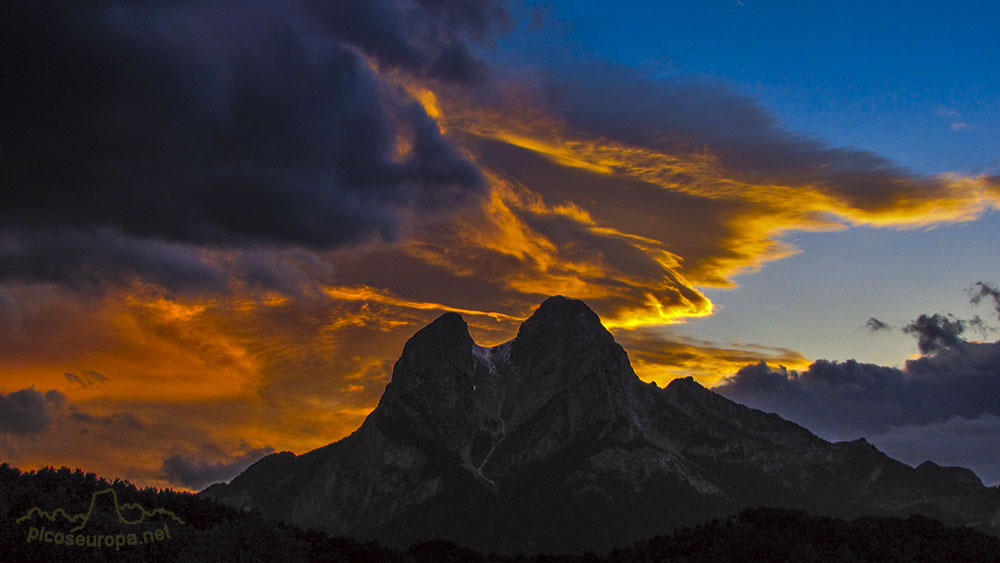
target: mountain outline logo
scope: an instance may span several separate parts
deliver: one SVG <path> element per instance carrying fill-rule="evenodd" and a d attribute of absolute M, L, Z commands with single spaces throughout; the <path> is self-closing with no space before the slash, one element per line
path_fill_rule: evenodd
<path fill-rule="evenodd" d="M 100 498 L 110 494 L 112 511 L 119 524 L 131 526 L 152 522 L 152 518 L 160 516 L 170 519 L 177 524 L 186 525 L 185 520 L 172 511 L 164 508 L 147 509 L 137 502 L 120 502 L 117 493 L 112 486 L 92 493 L 89 506 L 86 512 L 72 514 L 61 506 L 47 512 L 39 506 L 31 507 L 26 513 L 15 520 L 18 525 L 36 518 L 48 520 L 51 524 L 61 520 L 75 525 L 66 532 L 31 525 L 27 535 L 27 543 L 34 541 L 80 547 L 115 547 L 116 551 L 126 545 L 140 545 L 171 538 L 169 523 L 165 521 L 161 527 L 141 531 L 142 539 L 137 532 L 110 534 L 93 534 L 81 532 L 91 520 Z M 133 511 L 137 513 L 137 517 L 129 518 L 124 512 Z"/>
<path fill-rule="evenodd" d="M 138 503 L 120 503 L 116 491 L 110 487 L 99 491 L 92 493 L 89 507 L 86 513 L 82 513 L 71 516 L 65 509 L 58 507 L 51 512 L 47 512 L 37 506 L 32 507 L 27 513 L 16 520 L 19 524 L 30 519 L 34 513 L 53 522 L 60 513 L 67 521 L 72 522 L 82 519 L 82 523 L 69 530 L 69 532 L 76 532 L 84 528 L 89 520 L 94 510 L 98 496 L 110 493 L 114 501 L 115 513 L 120 523 L 128 525 L 135 525 L 143 523 L 149 517 L 164 514 L 174 519 L 178 524 L 185 525 L 184 520 L 171 511 L 163 508 L 148 510 Z M 136 520 L 129 520 L 121 513 L 122 509 L 129 510 L 140 510 L 141 516 Z"/>

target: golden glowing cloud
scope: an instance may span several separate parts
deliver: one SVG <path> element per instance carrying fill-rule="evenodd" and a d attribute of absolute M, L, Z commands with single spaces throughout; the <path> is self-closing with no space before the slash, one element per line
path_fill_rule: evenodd
<path fill-rule="evenodd" d="M 381 291 L 367 286 L 347 287 L 331 287 L 323 287 L 323 292 L 330 297 L 337 300 L 363 302 L 374 302 L 404 308 L 421 310 L 457 312 L 461 314 L 490 317 L 498 321 L 503 320 L 516 320 L 515 317 L 501 313 L 479 311 L 452 307 L 438 303 L 419 302 L 395 297 L 386 291 Z M 395 326 L 399 324 L 409 324 L 405 322 L 398 322 L 389 326 Z"/>
<path fill-rule="evenodd" d="M 592 133 L 545 108 L 545 104 L 515 88 L 487 105 L 460 91 L 423 84 L 399 75 L 393 77 L 481 170 L 488 186 L 481 199 L 408 220 L 398 239 L 293 256 L 274 251 L 282 268 L 303 270 L 291 287 L 256 289 L 236 278 L 227 289 L 187 297 L 138 281 L 87 298 L 43 284 L 8 286 L 6 300 L 20 305 L 0 326 L 0 380 L 5 393 L 31 386 L 62 391 L 77 410 L 92 417 L 66 415 L 41 438 L 20 441 L 13 449 L 25 466 L 70 463 L 147 484 L 167 484 L 159 469 L 167 453 L 211 446 L 228 453 L 271 447 L 300 452 L 332 442 L 353 430 L 376 405 L 407 337 L 446 310 L 463 314 L 479 344 L 493 345 L 513 337 L 521 320 L 545 297 L 556 294 L 587 300 L 628 351 L 636 372 L 645 380 L 665 384 L 674 377 L 691 375 L 709 385 L 757 360 L 803 370 L 810 362 L 794 351 L 760 346 L 703 342 L 673 338 L 662 326 L 711 315 L 714 309 L 701 287 L 734 287 L 733 277 L 798 252 L 781 238 L 789 232 L 843 229 L 855 225 L 908 228 L 971 220 L 1000 204 L 1000 182 L 996 178 L 948 176 L 924 180 L 891 175 L 870 179 L 869 191 L 731 169 L 724 154 L 708 145 L 627 141 Z M 94 385 L 74 385 L 63 374 L 83 370 L 98 372 L 108 380 Z M 143 427 L 115 427 L 123 412 L 133 414 Z M 236 263 L 239 255 L 205 251 L 222 264 Z M 405 130 L 396 141 L 401 156 L 413 148 Z"/>
<path fill-rule="evenodd" d="M 879 173 L 853 180 L 858 186 L 827 184 L 821 175 L 813 182 L 798 176 L 785 183 L 755 180 L 748 173 L 729 169 L 711 147 L 678 144 L 642 146 L 577 130 L 564 119 L 541 109 L 545 105 L 522 88 L 514 88 L 502 102 L 491 106 L 478 105 L 450 90 L 433 97 L 435 119 L 469 146 L 489 175 L 491 190 L 481 216 L 459 219 L 450 244 L 457 242 L 463 249 L 433 252 L 434 244 L 419 239 L 410 243 L 426 259 L 474 277 L 481 269 L 469 266 L 462 258 L 491 250 L 518 259 L 512 270 L 504 275 L 506 289 L 523 294 L 564 293 L 596 301 L 609 326 L 636 327 L 665 324 L 711 314 L 712 307 L 695 286 L 733 287 L 733 276 L 758 270 L 763 264 L 795 254 L 796 250 L 780 240 L 788 232 L 838 230 L 853 225 L 905 228 L 974 220 L 988 210 L 1000 206 L 995 178 L 947 176 L 926 179 Z M 616 223 L 610 209 L 624 216 L 619 199 L 637 183 L 715 205 L 722 210 L 702 232 L 691 231 L 681 235 L 687 239 L 706 238 L 705 248 L 679 254 L 671 249 L 687 242 L 665 234 L 662 224 L 683 215 L 687 209 L 668 206 L 676 200 L 648 196 L 646 214 L 630 208 L 632 223 Z M 619 238 L 661 268 L 637 273 L 615 263 L 620 258 L 608 249 L 607 238 Z M 553 165 L 530 177 L 518 168 L 532 166 L 527 156 L 504 154 L 503 144 L 547 160 Z M 562 219 L 580 236 L 557 238 L 539 226 L 541 218 Z M 601 188 L 573 190 L 582 177 Z"/>
<path fill-rule="evenodd" d="M 665 332 L 648 329 L 617 329 L 613 331 L 616 338 L 628 351 L 631 363 L 638 376 L 645 381 L 651 381 L 663 386 L 678 377 L 692 376 L 705 386 L 713 386 L 746 365 L 765 361 L 772 365 L 782 365 L 791 369 L 805 369 L 812 363 L 795 351 L 778 348 L 750 345 L 735 345 L 723 346 L 712 343 L 674 337 Z"/>

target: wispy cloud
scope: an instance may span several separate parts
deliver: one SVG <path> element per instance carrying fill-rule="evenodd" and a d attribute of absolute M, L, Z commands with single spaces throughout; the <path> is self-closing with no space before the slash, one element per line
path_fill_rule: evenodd
<path fill-rule="evenodd" d="M 80 370 L 79 373 L 75 372 L 65 372 L 64 376 L 68 383 L 77 385 L 83 388 L 108 381 L 108 378 L 97 372 L 92 370 Z"/>
<path fill-rule="evenodd" d="M 974 129 L 971 125 L 965 121 L 960 119 L 960 113 L 952 108 L 941 106 L 934 112 L 940 119 L 948 123 L 951 131 L 964 131 Z"/>
<path fill-rule="evenodd" d="M 872 332 L 875 332 L 888 330 L 892 329 L 890 325 L 874 317 L 870 317 L 863 326 Z"/>

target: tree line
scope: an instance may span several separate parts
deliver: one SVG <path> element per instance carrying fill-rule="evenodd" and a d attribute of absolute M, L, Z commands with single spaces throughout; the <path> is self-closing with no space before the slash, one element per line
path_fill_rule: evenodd
<path fill-rule="evenodd" d="M 23 472 L 4 463 L 0 468 L 0 561 L 144 562 L 149 561 L 203 562 L 321 562 L 455 563 L 684 562 L 863 562 L 1000 561 L 1000 539 L 968 528 L 950 527 L 922 515 L 907 518 L 867 517 L 851 521 L 805 514 L 800 511 L 769 508 L 748 509 L 732 516 L 651 538 L 607 553 L 510 555 L 483 554 L 448 541 L 427 541 L 394 550 L 374 542 L 334 536 L 262 518 L 254 512 L 241 510 L 189 493 L 167 489 L 139 488 L 124 480 L 109 481 L 79 469 L 51 468 Z M 66 532 L 82 520 L 70 522 L 63 516 L 48 519 L 58 507 L 71 516 L 88 512 L 94 493 L 111 487 L 123 507 L 119 514 L 108 504 L 96 506 L 81 532 L 91 537 L 113 536 L 142 528 L 122 521 L 141 521 L 142 507 L 148 512 L 146 528 L 169 524 L 169 538 L 137 545 L 78 546 L 42 541 L 44 528 L 50 539 Z"/>

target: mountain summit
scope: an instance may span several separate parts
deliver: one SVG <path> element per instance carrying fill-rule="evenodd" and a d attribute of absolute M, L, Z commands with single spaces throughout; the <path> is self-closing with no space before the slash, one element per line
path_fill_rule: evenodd
<path fill-rule="evenodd" d="M 886 456 L 865 441 L 830 443 L 779 417 L 739 405 L 699 385 L 691 378 L 675 380 L 664 389 L 638 380 L 623 349 L 584 302 L 559 296 L 547 299 L 521 326 L 515 339 L 491 348 L 477 346 L 460 314 L 446 313 L 416 333 L 405 345 L 378 406 L 351 436 L 300 456 L 285 452 L 263 458 L 227 484 L 213 485 L 201 494 L 298 524 L 399 546 L 426 539 L 450 539 L 483 550 L 508 552 L 571 551 L 608 548 L 753 506 L 789 507 L 838 516 L 920 513 L 996 532 L 1000 531 L 1000 491 L 984 487 L 970 471 L 925 464 L 915 470 Z"/>

